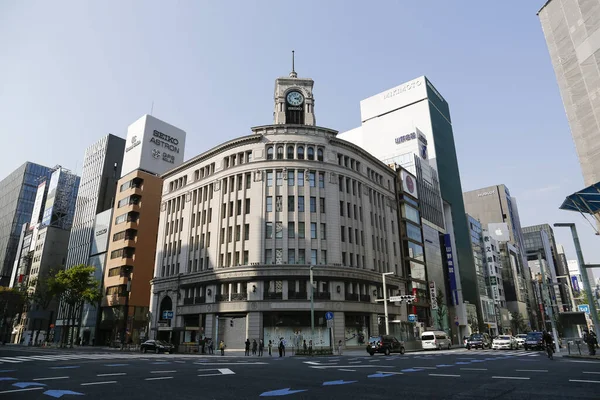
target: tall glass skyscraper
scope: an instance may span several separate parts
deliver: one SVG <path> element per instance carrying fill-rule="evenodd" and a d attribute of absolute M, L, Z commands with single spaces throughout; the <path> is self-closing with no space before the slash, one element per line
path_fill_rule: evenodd
<path fill-rule="evenodd" d="M 17 251 L 22 226 L 31 219 L 38 186 L 40 182 L 50 178 L 53 170 L 47 167 L 30 162 L 26 162 L 0 182 L 0 286 L 8 286 L 11 274 Z"/>

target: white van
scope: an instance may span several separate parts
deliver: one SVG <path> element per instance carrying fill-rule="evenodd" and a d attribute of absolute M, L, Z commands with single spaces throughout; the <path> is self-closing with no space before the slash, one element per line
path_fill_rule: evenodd
<path fill-rule="evenodd" d="M 446 333 L 442 331 L 425 331 L 421 336 L 422 348 L 426 350 L 431 349 L 435 349 L 439 350 L 444 349 L 451 349 L 452 344 L 450 339 Z"/>

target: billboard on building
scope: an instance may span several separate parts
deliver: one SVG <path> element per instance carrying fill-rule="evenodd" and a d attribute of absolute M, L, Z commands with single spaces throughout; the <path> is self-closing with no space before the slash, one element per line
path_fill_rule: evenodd
<path fill-rule="evenodd" d="M 33 229 L 33 226 L 40 222 L 42 210 L 42 206 L 44 201 L 44 196 L 46 192 L 46 180 L 45 182 L 40 183 L 37 190 L 31 219 L 30 224 L 30 228 L 28 229 Z"/>
<path fill-rule="evenodd" d="M 93 234 L 90 254 L 93 256 L 94 255 L 107 252 L 110 230 L 111 218 L 113 209 L 109 209 L 105 211 L 96 215 Z"/>
<path fill-rule="evenodd" d="M 180 165 L 184 159 L 184 154 L 186 133 L 182 130 L 149 115 L 145 115 L 128 127 L 121 177 L 133 171 L 139 169 L 159 175 L 171 169 Z"/>
<path fill-rule="evenodd" d="M 449 284 L 451 293 L 452 301 L 454 306 L 459 305 L 459 301 L 458 294 L 456 277 L 452 247 L 452 244 L 450 234 L 444 234 L 444 241 L 446 254 L 448 273 Z"/>
<path fill-rule="evenodd" d="M 50 182 L 48 186 L 48 192 L 45 203 L 44 208 L 44 214 L 42 220 L 42 225 L 50 225 L 52 216 L 53 208 L 55 201 L 60 175 L 60 170 L 53 172 L 51 177 Z"/>
<path fill-rule="evenodd" d="M 420 77 L 370 97 L 360 102 L 361 114 L 361 118 L 363 122 L 370 119 L 427 98 L 426 81 L 425 76 Z"/>
<path fill-rule="evenodd" d="M 401 169 L 401 178 L 402 182 L 403 192 L 408 194 L 418 199 L 418 193 L 417 188 L 416 179 L 413 175 L 406 171 L 407 170 Z"/>
<path fill-rule="evenodd" d="M 508 242 L 510 239 L 510 234 L 509 229 L 507 223 L 488 223 L 488 230 L 489 234 L 492 238 L 498 242 Z"/>

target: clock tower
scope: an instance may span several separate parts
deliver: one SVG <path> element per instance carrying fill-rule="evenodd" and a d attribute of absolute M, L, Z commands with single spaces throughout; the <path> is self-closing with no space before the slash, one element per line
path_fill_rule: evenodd
<path fill-rule="evenodd" d="M 292 70 L 288 77 L 281 77 L 276 79 L 274 98 L 275 102 L 274 119 L 274 124 L 294 124 L 315 126 L 314 105 L 313 91 L 314 81 L 308 78 L 298 78 L 294 64 L 294 52 L 292 52 Z"/>

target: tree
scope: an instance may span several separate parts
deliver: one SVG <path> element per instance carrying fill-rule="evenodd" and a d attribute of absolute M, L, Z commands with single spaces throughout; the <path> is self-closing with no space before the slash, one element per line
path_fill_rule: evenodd
<path fill-rule="evenodd" d="M 31 306 L 37 306 L 38 310 L 45 311 L 47 310 L 53 300 L 60 295 L 60 289 L 61 289 L 56 280 L 56 271 L 51 270 L 47 276 L 33 280 L 29 285 L 34 288 L 34 291 L 30 298 Z M 37 343 L 38 338 L 41 331 L 41 325 L 36 332 L 33 342 Z M 48 340 L 49 334 L 49 324 L 45 331 L 45 340 Z M 49 320 L 52 318 L 50 315 Z"/>
<path fill-rule="evenodd" d="M 436 313 L 438 326 L 440 330 L 444 330 L 444 320 L 447 314 L 447 308 L 445 304 L 445 297 L 441 289 L 438 289 L 435 299 L 437 306 Z"/>
<path fill-rule="evenodd" d="M 10 325 L 14 320 L 15 316 L 22 313 L 27 301 L 27 292 L 23 287 L 15 288 L 10 288 L 0 287 L 0 335 L 2 343 L 5 343 L 11 327 Z"/>
<path fill-rule="evenodd" d="M 527 330 L 527 326 L 525 322 L 524 318 L 520 312 L 513 312 L 511 313 L 512 321 L 512 328 L 516 335 L 517 334 L 522 333 Z"/>
<path fill-rule="evenodd" d="M 66 306 L 67 314 L 67 322 L 66 329 L 62 330 L 61 344 L 65 343 L 65 336 L 70 331 L 75 329 L 76 319 L 78 314 L 82 309 L 84 304 L 87 303 L 94 305 L 103 297 L 100 288 L 100 282 L 93 277 L 95 267 L 81 264 L 72 267 L 68 269 L 59 271 L 56 275 L 52 284 L 53 291 L 60 294 L 61 302 Z M 70 339 L 67 344 L 72 347 L 73 343 L 74 335 L 70 335 Z"/>
<path fill-rule="evenodd" d="M 476 312 L 477 311 L 469 310 L 467 316 L 468 322 L 470 326 L 472 332 L 479 332 L 479 323 Z"/>

